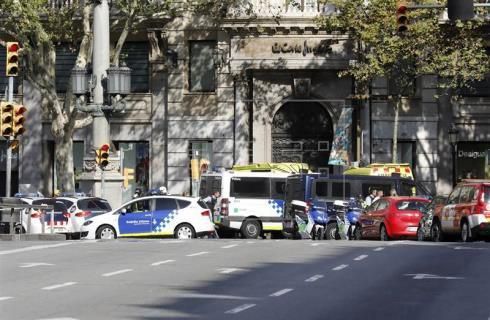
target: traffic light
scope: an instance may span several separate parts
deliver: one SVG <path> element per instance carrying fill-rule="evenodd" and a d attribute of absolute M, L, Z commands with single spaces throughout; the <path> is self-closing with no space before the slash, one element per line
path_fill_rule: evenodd
<path fill-rule="evenodd" d="M 397 24 L 397 32 L 399 33 L 403 33 L 407 31 L 408 29 L 408 22 L 409 24 L 408 17 L 408 9 L 406 4 L 402 2 L 401 2 L 397 4 L 396 16 Z"/>
<path fill-rule="evenodd" d="M 447 4 L 448 10 L 448 18 L 453 21 L 456 20 L 469 20 L 473 19 L 474 15 L 474 5 L 473 0 L 448 0 Z"/>
<path fill-rule="evenodd" d="M 13 103 L 1 101 L 0 104 L 0 125 L 1 135 L 5 137 L 7 137 L 11 136 L 13 132 L 12 128 L 12 124 L 13 114 L 14 105 Z"/>
<path fill-rule="evenodd" d="M 18 76 L 19 68 L 19 56 L 18 52 L 20 48 L 18 42 L 7 42 L 7 49 L 6 70 L 6 75 L 7 77 L 12 76 Z"/>
<path fill-rule="evenodd" d="M 96 151 L 96 162 L 100 167 L 104 167 L 108 165 L 109 163 L 109 156 L 110 148 L 109 144 L 104 144 L 97 150 Z"/>
<path fill-rule="evenodd" d="M 25 131 L 24 125 L 25 121 L 24 113 L 28 110 L 22 105 L 14 104 L 13 110 L 12 121 L 12 132 L 14 136 L 22 135 Z"/>

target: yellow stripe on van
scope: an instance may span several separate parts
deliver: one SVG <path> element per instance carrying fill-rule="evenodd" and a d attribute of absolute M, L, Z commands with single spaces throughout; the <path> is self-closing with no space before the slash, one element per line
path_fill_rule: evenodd
<path fill-rule="evenodd" d="M 265 231 L 281 231 L 283 230 L 283 226 L 282 222 L 279 223 L 262 223 L 264 232 Z"/>

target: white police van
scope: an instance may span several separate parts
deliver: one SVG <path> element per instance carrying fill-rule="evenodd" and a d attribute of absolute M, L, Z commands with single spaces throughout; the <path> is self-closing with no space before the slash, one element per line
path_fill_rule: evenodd
<path fill-rule="evenodd" d="M 218 199 L 213 209 L 213 221 L 221 228 L 226 228 L 235 230 L 239 230 L 244 238 L 256 238 L 267 232 L 281 232 L 283 228 L 283 224 L 285 201 L 285 195 L 286 179 L 290 173 L 272 172 L 234 171 L 225 171 L 218 173 L 206 173 L 201 176 L 200 195 L 203 198 L 210 195 L 215 191 L 219 191 L 221 195 Z"/>

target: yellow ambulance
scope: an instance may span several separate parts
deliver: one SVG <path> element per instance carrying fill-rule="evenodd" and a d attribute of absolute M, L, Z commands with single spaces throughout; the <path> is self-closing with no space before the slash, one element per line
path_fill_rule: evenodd
<path fill-rule="evenodd" d="M 357 167 L 350 168 L 344 171 L 344 175 L 358 175 L 381 176 L 399 176 L 405 178 L 414 179 L 410 164 L 406 163 L 374 163 L 361 168 Z"/>

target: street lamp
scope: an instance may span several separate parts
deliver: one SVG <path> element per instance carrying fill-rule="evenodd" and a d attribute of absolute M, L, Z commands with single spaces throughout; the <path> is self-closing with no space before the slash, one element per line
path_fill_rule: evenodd
<path fill-rule="evenodd" d="M 448 131 L 449 139 L 452 149 L 452 169 L 453 185 L 456 185 L 456 167 L 457 147 L 459 131 L 459 130 L 454 123 L 449 127 Z"/>

